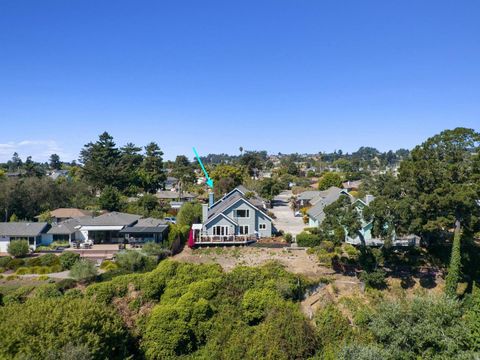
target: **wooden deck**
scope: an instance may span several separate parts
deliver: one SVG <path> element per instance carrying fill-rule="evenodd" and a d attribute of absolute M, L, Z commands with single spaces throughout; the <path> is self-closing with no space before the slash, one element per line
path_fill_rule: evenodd
<path fill-rule="evenodd" d="M 258 239 L 258 237 L 249 235 L 232 235 L 216 236 L 202 235 L 200 238 L 195 240 L 195 245 L 244 245 L 256 242 Z"/>

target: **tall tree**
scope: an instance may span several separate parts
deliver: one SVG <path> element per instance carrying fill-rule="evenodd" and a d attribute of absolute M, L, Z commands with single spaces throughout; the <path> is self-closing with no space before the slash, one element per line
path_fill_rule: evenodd
<path fill-rule="evenodd" d="M 22 167 L 23 163 L 18 153 L 16 152 L 15 151 L 10 162 L 9 163 L 9 169 L 12 171 L 16 171 L 18 170 Z"/>
<path fill-rule="evenodd" d="M 180 189 L 182 189 L 189 185 L 193 184 L 195 180 L 195 173 L 193 167 L 191 163 L 187 157 L 183 155 L 178 155 L 173 163 L 172 168 L 171 175 L 179 180 L 180 185 Z"/>
<path fill-rule="evenodd" d="M 475 180 L 479 175 L 475 165 L 480 151 L 480 134 L 471 129 L 458 128 L 453 130 L 447 130 L 429 139 L 411 151 L 411 157 L 401 163 L 398 180 L 390 180 L 390 187 L 381 182 L 375 189 L 377 197 L 373 204 L 373 208 L 382 203 L 393 211 L 392 224 L 399 233 L 411 232 L 419 234 L 427 241 L 434 242 L 452 238 L 453 230 L 458 220 L 465 236 L 469 237 L 480 229 L 480 206 L 476 203 L 480 196 L 480 184 Z M 374 211 L 376 217 L 379 213 Z"/>
<path fill-rule="evenodd" d="M 121 198 L 121 193 L 114 187 L 110 186 L 106 186 L 103 190 L 99 198 L 98 199 L 98 203 L 101 209 L 112 211 L 119 211 L 122 209 L 123 205 Z"/>
<path fill-rule="evenodd" d="M 343 241 L 346 234 L 347 234 L 351 237 L 359 237 L 364 248 L 365 246 L 365 240 L 361 231 L 362 229 L 362 218 L 354 203 L 352 203 L 352 198 L 348 195 L 341 195 L 337 201 L 325 207 L 324 211 L 325 215 L 325 218 L 322 223 L 320 229 L 324 236 L 337 243 Z"/>
<path fill-rule="evenodd" d="M 480 207 L 477 201 L 480 197 L 479 170 L 477 163 L 480 150 L 480 134 L 471 129 L 457 128 L 453 130 L 446 130 L 430 138 L 412 150 L 410 157 L 402 162 L 400 166 L 398 179 L 394 180 L 390 179 L 388 184 L 380 180 L 374 188 L 377 196 L 371 205 L 374 221 L 374 235 L 387 225 L 398 234 L 413 233 L 420 235 L 427 244 L 450 242 L 454 234 L 462 233 L 462 243 L 471 243 L 474 234 L 480 230 Z M 452 255 L 452 262 L 457 261 L 456 253 L 460 246 L 460 236 L 457 234 Z M 455 274 L 450 277 L 457 280 L 460 275 L 460 264 L 453 266 Z M 455 280 L 449 280 L 451 289 Z"/>
<path fill-rule="evenodd" d="M 164 185 L 166 178 L 166 174 L 163 168 L 163 153 L 160 148 L 155 142 L 150 142 L 145 148 L 145 155 L 142 163 L 140 169 L 140 177 L 142 186 L 145 191 L 150 193 L 154 193 Z"/>
<path fill-rule="evenodd" d="M 90 185 L 99 191 L 108 185 L 122 188 L 124 184 L 123 178 L 119 178 L 120 168 L 120 156 L 121 154 L 114 141 L 112 136 L 106 132 L 100 135 L 98 141 L 94 143 L 91 142 L 85 145 L 80 154 L 80 160 L 83 165 L 83 176 Z"/>
<path fill-rule="evenodd" d="M 60 156 L 57 154 L 52 154 L 49 159 L 49 165 L 52 170 L 60 170 L 62 165 L 61 161 L 60 160 Z"/>
<path fill-rule="evenodd" d="M 46 173 L 44 171 L 40 164 L 33 161 L 31 156 L 28 156 L 24 164 L 25 174 L 26 176 L 30 177 L 35 176 L 40 177 Z"/>
<path fill-rule="evenodd" d="M 337 187 L 341 187 L 342 185 L 342 178 L 338 173 L 332 172 L 326 172 L 320 179 L 318 185 L 318 189 L 321 190 L 326 190 L 331 187 L 333 186 Z"/>
<path fill-rule="evenodd" d="M 216 197 L 220 197 L 242 183 L 244 175 L 244 173 L 241 168 L 231 165 L 223 165 L 223 164 L 215 167 L 213 171 L 211 171 L 211 178 L 215 180 L 215 185 L 214 189 Z"/>
<path fill-rule="evenodd" d="M 123 178 L 125 182 L 124 186 L 120 186 L 123 188 L 127 188 L 129 193 L 133 195 L 138 192 L 137 188 L 141 186 L 141 181 L 139 175 L 139 170 L 143 160 L 143 155 L 141 154 L 142 148 L 137 146 L 132 143 L 128 143 L 120 149 L 121 153 L 119 163 L 121 174 L 121 178 Z"/>
<path fill-rule="evenodd" d="M 454 237 L 452 249 L 450 262 L 446 279 L 445 280 L 445 293 L 449 296 L 456 297 L 457 293 L 457 288 L 461 273 L 461 238 L 460 223 L 457 221 Z"/>
<path fill-rule="evenodd" d="M 252 151 L 246 151 L 240 159 L 240 164 L 244 166 L 250 176 L 254 176 L 258 174 L 258 171 L 262 169 L 266 160 L 266 153 L 262 152 Z"/>

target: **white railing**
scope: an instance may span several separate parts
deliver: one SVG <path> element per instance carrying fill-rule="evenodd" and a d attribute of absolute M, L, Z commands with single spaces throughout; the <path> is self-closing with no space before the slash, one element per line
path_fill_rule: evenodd
<path fill-rule="evenodd" d="M 196 239 L 196 243 L 245 243 L 255 241 L 257 240 L 257 236 L 253 235 L 201 235 L 200 238 Z"/>

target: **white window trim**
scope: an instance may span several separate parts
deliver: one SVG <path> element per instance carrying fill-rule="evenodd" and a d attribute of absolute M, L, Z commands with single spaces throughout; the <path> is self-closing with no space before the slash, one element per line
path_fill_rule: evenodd
<path fill-rule="evenodd" d="M 247 235 L 249 234 L 249 225 L 239 225 L 239 235 Z M 242 228 L 246 229 L 246 233 L 245 230 L 243 234 L 242 234 L 240 230 Z"/>
<path fill-rule="evenodd" d="M 212 227 L 212 232 L 214 236 L 228 236 L 230 231 L 229 232 L 230 227 L 227 225 L 216 225 Z M 224 234 L 221 234 L 222 230 L 218 231 L 220 234 L 215 234 L 215 230 L 220 228 L 224 228 L 223 229 Z"/>
<path fill-rule="evenodd" d="M 267 228 L 267 224 L 265 223 L 260 223 L 259 226 L 259 230 L 266 230 Z M 263 225 L 263 229 L 262 227 Z"/>

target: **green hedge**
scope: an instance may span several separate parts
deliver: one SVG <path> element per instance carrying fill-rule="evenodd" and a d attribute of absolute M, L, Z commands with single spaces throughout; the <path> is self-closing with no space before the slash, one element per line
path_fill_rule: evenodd
<path fill-rule="evenodd" d="M 298 245 L 304 247 L 314 247 L 320 245 L 321 241 L 321 239 L 319 235 L 310 233 L 304 231 L 297 235 L 296 240 Z"/>

